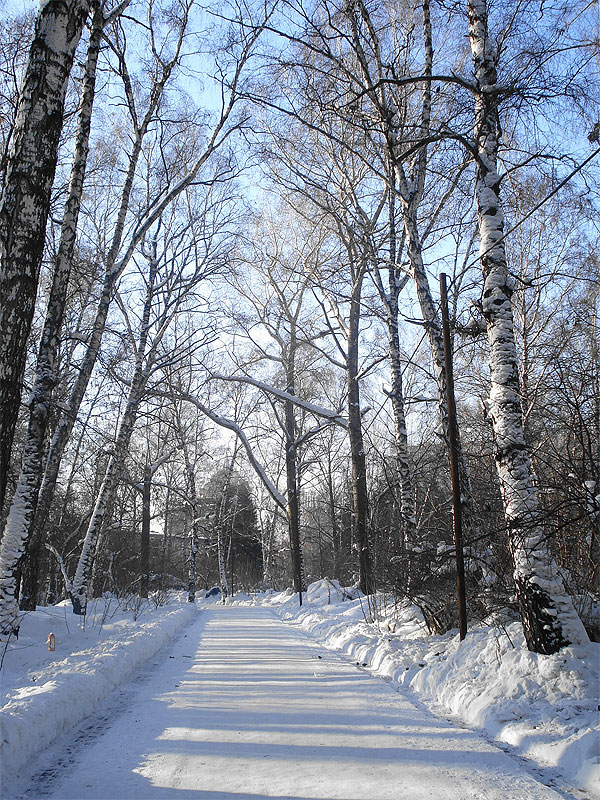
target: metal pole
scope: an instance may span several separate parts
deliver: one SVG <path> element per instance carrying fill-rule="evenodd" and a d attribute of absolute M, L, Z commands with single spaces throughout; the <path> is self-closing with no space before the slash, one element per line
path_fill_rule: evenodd
<path fill-rule="evenodd" d="M 230 591 L 230 595 L 232 599 L 234 595 L 234 556 L 233 533 L 233 520 L 232 522 L 231 536 L 230 553 L 230 569 L 231 573 L 230 584 L 231 582 Z"/>
<path fill-rule="evenodd" d="M 440 290 L 445 364 L 446 389 L 449 423 L 450 470 L 451 474 L 453 510 L 453 527 L 457 573 L 457 586 L 460 641 L 465 638 L 467 630 L 467 621 L 462 524 L 462 511 L 458 456 L 458 432 L 453 373 L 452 353 L 449 318 L 447 288 L 447 275 L 440 273 Z"/>

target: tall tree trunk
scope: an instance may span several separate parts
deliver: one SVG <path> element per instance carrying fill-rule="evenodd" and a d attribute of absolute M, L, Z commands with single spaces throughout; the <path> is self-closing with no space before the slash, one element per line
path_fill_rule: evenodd
<path fill-rule="evenodd" d="M 140 597 L 148 598 L 150 564 L 150 537 L 151 507 L 150 509 L 152 473 L 150 466 L 147 464 L 144 469 L 142 495 L 142 518 L 140 544 Z"/>
<path fill-rule="evenodd" d="M 371 547 L 368 526 L 368 517 L 369 509 L 367 485 L 366 462 L 364 447 L 360 406 L 360 393 L 358 377 L 359 355 L 360 300 L 362 284 L 362 276 L 354 281 L 348 325 L 347 358 L 348 404 L 348 431 L 351 457 L 353 498 L 353 522 L 355 538 L 359 552 L 359 586 L 364 595 L 370 595 L 374 590 Z"/>
<path fill-rule="evenodd" d="M 37 360 L 36 376 L 29 404 L 29 424 L 20 474 L 5 530 L 5 536 L 11 536 L 14 542 L 21 542 L 13 550 L 25 550 L 26 556 L 23 560 L 20 593 L 20 609 L 33 611 L 36 606 L 41 538 L 41 528 L 35 535 L 28 536 L 33 530 L 33 520 L 44 469 L 45 442 L 52 403 L 52 395 L 57 378 L 56 363 L 74 252 L 77 226 L 87 160 L 98 56 L 102 32 L 103 14 L 98 9 L 95 14 L 88 47 L 74 155 L 69 186 L 69 193 L 62 222 L 60 242 L 55 264 L 52 285 Z"/>
<path fill-rule="evenodd" d="M 489 36 L 486 0 L 469 0 L 467 4 L 469 20 L 469 31 L 476 84 L 475 101 L 476 192 L 480 239 L 481 264 L 484 282 L 483 311 L 487 325 L 490 356 L 491 387 L 487 410 L 494 432 L 496 462 L 514 566 L 515 587 L 528 649 L 549 655 L 564 646 L 587 641 L 586 632 L 563 585 L 548 549 L 546 532 L 541 522 L 541 511 L 533 481 L 530 457 L 524 437 L 512 308 L 513 280 L 509 274 L 503 237 L 504 221 L 497 164 L 498 136 L 497 54 Z"/>
<path fill-rule="evenodd" d="M 3 196 L 0 205 L 0 363 L 0 510 L 3 506 L 14 431 L 19 409 L 27 351 L 26 347 L 33 316 L 51 194 L 64 115 L 64 100 L 75 53 L 90 6 L 89 0 L 47 0 L 40 9 L 23 84 L 20 93 Z"/>
<path fill-rule="evenodd" d="M 109 457 L 107 465 L 88 526 L 72 585 L 70 594 L 74 614 L 85 615 L 87 608 L 88 590 L 90 583 L 90 575 L 97 544 L 112 510 L 115 493 L 125 457 L 127 453 L 137 417 L 139 407 L 148 373 L 139 366 L 133 377 L 125 410 L 120 421 L 113 450 Z"/>
<path fill-rule="evenodd" d="M 106 522 L 112 511 L 114 497 L 124 460 L 127 453 L 137 418 L 140 403 L 151 371 L 153 359 L 152 350 L 148 356 L 146 352 L 150 331 L 150 319 L 154 295 L 154 287 L 158 266 L 155 241 L 149 268 L 145 300 L 140 327 L 140 334 L 135 354 L 135 364 L 128 394 L 125 410 L 120 421 L 113 450 L 109 457 L 107 466 L 98 493 L 97 498 L 88 527 L 72 584 L 70 594 L 74 613 L 83 616 L 86 612 L 91 569 Z"/>
<path fill-rule="evenodd" d="M 297 451 L 296 440 L 296 426 L 294 408 L 292 401 L 285 400 L 285 451 L 287 504 L 286 513 L 288 523 L 290 546 L 292 558 L 293 580 L 295 590 L 298 595 L 299 604 L 302 605 L 302 593 L 306 590 L 302 549 L 300 534 L 300 507 L 298 493 Z M 291 395 L 295 395 L 295 357 L 297 346 L 294 320 L 291 327 L 286 356 L 286 391 Z"/>
<path fill-rule="evenodd" d="M 399 259 L 396 225 L 396 194 L 393 168 L 390 172 L 389 221 L 389 257 L 387 291 L 376 267 L 376 282 L 386 313 L 386 325 L 388 337 L 388 351 L 391 386 L 389 393 L 392 407 L 396 448 L 396 461 L 399 485 L 400 535 L 401 545 L 404 550 L 409 542 L 416 543 L 416 522 L 414 489 L 412 477 L 412 466 L 409 451 L 405 411 L 398 315 L 400 294 L 409 278 L 402 275 L 397 265 Z M 407 574 L 404 581 L 408 582 Z"/>

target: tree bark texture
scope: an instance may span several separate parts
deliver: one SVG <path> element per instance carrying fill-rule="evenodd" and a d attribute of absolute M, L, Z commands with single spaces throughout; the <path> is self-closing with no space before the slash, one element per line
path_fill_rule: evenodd
<path fill-rule="evenodd" d="M 367 596 L 374 591 L 371 547 L 368 526 L 368 516 L 369 510 L 366 467 L 366 461 L 362 431 L 362 423 L 360 407 L 360 393 L 358 377 L 360 306 L 360 298 L 363 278 L 358 278 L 353 288 L 348 328 L 347 355 L 348 403 L 348 431 L 351 455 L 353 498 L 353 519 L 355 538 L 359 553 L 359 583 L 361 591 Z"/>
<path fill-rule="evenodd" d="M 97 498 L 88 527 L 70 591 L 74 614 L 85 615 L 92 567 L 99 540 L 103 533 L 106 522 L 112 511 L 115 493 L 123 464 L 135 425 L 139 408 L 151 370 L 153 358 L 151 352 L 147 356 L 146 351 L 150 334 L 150 319 L 154 294 L 154 287 L 158 264 L 155 248 L 151 261 L 140 328 L 140 334 L 135 355 L 135 364 L 132 376 L 125 409 L 119 424 L 114 446 L 109 456 L 107 467 L 98 492 Z"/>
<path fill-rule="evenodd" d="M 504 220 L 497 160 L 499 143 L 497 85 L 497 55 L 488 31 L 488 13 L 486 0 L 470 0 L 467 4 L 471 47 L 476 85 L 475 92 L 476 199 L 479 221 L 481 264 L 484 282 L 483 309 L 488 333 L 491 386 L 487 409 L 494 433 L 496 462 L 514 566 L 515 587 L 528 648 L 536 653 L 550 654 L 569 644 L 587 642 L 587 634 L 562 583 L 548 548 L 546 534 L 541 523 L 541 510 L 534 485 L 530 458 L 524 436 L 512 307 L 513 280 L 509 273 L 503 237 Z"/>
<path fill-rule="evenodd" d="M 90 6 L 89 0 L 47 0 L 40 9 L 23 84 L 21 88 L 3 197 L 0 204 L 0 392 L 0 509 L 3 505 L 15 426 L 19 409 L 26 358 L 26 347 L 33 316 L 52 188 L 56 167 L 59 142 L 63 124 L 65 94 L 74 56 Z"/>
<path fill-rule="evenodd" d="M 110 453 L 106 470 L 99 489 L 95 505 L 88 526 L 72 585 L 70 594 L 74 613 L 78 615 L 86 615 L 88 594 L 92 564 L 96 550 L 96 546 L 112 510 L 114 497 L 124 460 L 127 453 L 134 428 L 147 374 L 140 368 L 132 381 L 125 410 L 121 419 L 112 452 Z"/>
<path fill-rule="evenodd" d="M 140 597 L 147 598 L 149 587 L 150 557 L 151 490 L 152 478 L 151 467 L 147 465 L 144 470 L 142 493 L 142 518 L 140 544 Z"/>
<path fill-rule="evenodd" d="M 41 538 L 41 529 L 34 530 L 33 521 L 44 470 L 45 442 L 52 402 L 52 395 L 57 380 L 56 367 L 68 287 L 73 261 L 77 227 L 87 160 L 98 57 L 102 32 L 102 13 L 98 10 L 95 14 L 87 52 L 74 154 L 69 186 L 69 191 L 62 222 L 60 239 L 46 315 L 37 357 L 36 376 L 29 403 L 29 423 L 20 474 L 5 529 L 5 537 L 10 536 L 17 545 L 14 550 L 25 550 L 26 556 L 22 560 L 20 599 L 20 610 L 34 610 L 36 606 Z M 6 569 L 0 554 L 0 569 Z"/>

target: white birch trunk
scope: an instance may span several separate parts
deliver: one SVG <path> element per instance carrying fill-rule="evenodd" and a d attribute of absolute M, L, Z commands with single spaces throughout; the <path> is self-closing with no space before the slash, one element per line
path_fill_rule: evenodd
<path fill-rule="evenodd" d="M 158 265 L 155 246 L 150 265 L 144 307 L 142 315 L 139 341 L 135 355 L 135 364 L 125 410 L 119 424 L 114 447 L 110 456 L 88 527 L 72 584 L 70 593 L 74 614 L 85 615 L 90 584 L 90 574 L 98 543 L 102 534 L 107 518 L 112 511 L 115 492 L 137 418 L 139 407 L 152 367 L 152 356 L 145 357 L 150 331 L 150 318 L 154 294 L 154 286 Z"/>
<path fill-rule="evenodd" d="M 392 407 L 396 448 L 396 461 L 400 491 L 397 500 L 400 514 L 401 542 L 403 549 L 410 543 L 416 543 L 416 522 L 414 490 L 412 476 L 412 462 L 409 452 L 405 410 L 400 343 L 400 335 L 398 318 L 400 293 L 408 280 L 408 276 L 403 276 L 397 266 L 398 253 L 395 216 L 396 200 L 393 169 L 392 168 L 389 207 L 390 248 L 387 287 L 387 292 L 377 266 L 374 270 L 375 282 L 385 309 L 388 340 L 388 355 L 390 364 L 391 386 L 388 394 Z M 405 575 L 406 583 L 410 576 Z"/>
<path fill-rule="evenodd" d="M 29 423 L 19 478 L 6 523 L 0 553 L 0 632 L 18 629 L 15 572 L 27 549 L 28 558 L 24 565 L 21 587 L 21 608 L 32 611 L 35 607 L 40 540 L 32 541 L 30 534 L 43 473 L 44 445 L 55 380 L 56 361 L 74 249 L 77 225 L 86 167 L 95 84 L 96 69 L 102 29 L 100 12 L 96 12 L 88 49 L 75 149 L 69 187 L 69 194 L 62 223 L 61 235 L 47 311 L 38 354 L 36 376 L 29 403 Z"/>
<path fill-rule="evenodd" d="M 113 451 L 110 456 L 89 523 L 71 587 L 70 595 L 74 614 L 85 615 L 87 606 L 88 592 L 90 584 L 90 574 L 97 543 L 103 531 L 106 521 L 112 510 L 114 495 L 134 428 L 140 403 L 147 378 L 148 372 L 139 367 L 132 381 L 125 410 L 119 424 Z"/>
<path fill-rule="evenodd" d="M 491 387 L 487 410 L 494 432 L 496 462 L 514 566 L 514 579 L 527 645 L 534 652 L 552 654 L 565 645 L 587 642 L 587 635 L 561 580 L 548 548 L 546 532 L 541 523 L 541 511 L 534 485 L 530 460 L 524 437 L 512 308 L 513 280 L 509 274 L 503 237 L 504 221 L 497 164 L 498 140 L 496 77 L 497 56 L 488 34 L 487 4 L 485 0 L 468 0 L 470 38 L 476 84 L 475 105 L 476 193 L 480 238 L 481 264 L 484 282 L 483 309 L 488 332 Z"/>
<path fill-rule="evenodd" d="M 66 3 L 61 0 L 47 0 L 39 12 L 27 68 L 18 103 L 4 191 L 0 206 L 0 374 L 0 509 L 3 505 L 14 431 L 20 402 L 27 350 L 26 346 L 33 316 L 51 194 L 56 166 L 59 141 L 63 125 L 64 99 L 75 52 L 90 5 L 89 0 L 76 0 Z"/>

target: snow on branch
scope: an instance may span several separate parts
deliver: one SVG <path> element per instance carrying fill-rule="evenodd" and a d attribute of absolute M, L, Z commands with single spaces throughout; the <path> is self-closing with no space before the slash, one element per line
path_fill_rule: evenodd
<path fill-rule="evenodd" d="M 161 392 L 154 389 L 153 394 L 171 399 L 175 396 L 180 399 L 191 403 L 197 407 L 202 413 L 218 425 L 234 432 L 244 447 L 251 465 L 277 504 L 283 509 L 287 509 L 287 501 L 267 475 L 263 466 L 256 457 L 249 441 L 239 424 L 234 421 L 220 415 L 207 407 L 195 396 L 186 392 L 178 391 L 170 392 Z"/>
<path fill-rule="evenodd" d="M 297 448 L 306 443 L 310 439 L 314 436 L 318 434 L 326 428 L 333 424 L 333 420 L 326 420 L 326 421 L 311 428 L 307 430 L 303 433 L 296 439 L 294 443 Z"/>
<path fill-rule="evenodd" d="M 225 376 L 217 374 L 213 374 L 210 378 L 231 382 L 245 383 L 254 386 L 267 393 L 291 402 L 295 405 L 344 428 L 348 429 L 348 420 L 344 417 L 334 410 L 325 408 L 309 402 L 278 388 L 246 376 Z"/>
<path fill-rule="evenodd" d="M 152 477 L 158 469 L 165 463 L 169 461 L 173 456 L 173 452 L 170 452 L 164 455 L 154 462 L 148 465 L 148 471 Z"/>
<path fill-rule="evenodd" d="M 49 543 L 45 543 L 45 547 L 54 555 L 58 563 L 59 568 L 61 572 L 65 586 L 66 592 L 71 593 L 72 589 L 72 585 L 68 575 L 65 562 L 61 554 Z"/>

